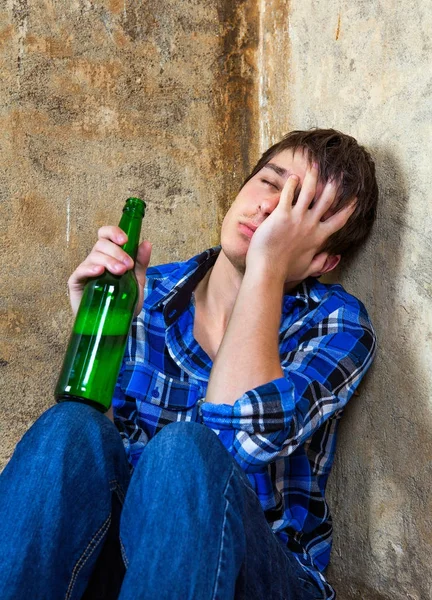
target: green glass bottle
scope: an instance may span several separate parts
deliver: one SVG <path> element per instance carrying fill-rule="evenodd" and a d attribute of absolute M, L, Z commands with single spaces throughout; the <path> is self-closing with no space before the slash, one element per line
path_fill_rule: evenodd
<path fill-rule="evenodd" d="M 102 412 L 106 412 L 110 408 L 115 386 L 125 351 L 129 331 L 138 299 L 139 293 L 137 281 L 133 270 L 129 270 L 122 275 L 118 276 L 106 271 L 100 276 L 90 279 L 85 286 L 60 375 L 55 390 L 55 397 L 58 402 L 71 400 L 85 403 L 93 406 Z M 119 227 L 128 235 L 128 241 L 121 247 L 135 261 L 139 243 L 142 221 L 145 211 L 145 203 L 137 198 L 130 198 L 126 201 Z"/>

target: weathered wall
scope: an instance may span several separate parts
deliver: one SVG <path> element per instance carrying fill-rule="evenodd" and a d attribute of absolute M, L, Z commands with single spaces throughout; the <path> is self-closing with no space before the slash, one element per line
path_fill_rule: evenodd
<path fill-rule="evenodd" d="M 52 392 L 71 322 L 66 295 L 66 279 L 92 246 L 98 225 L 118 222 L 121 203 L 132 192 L 149 200 L 144 230 L 154 244 L 153 262 L 183 258 L 217 241 L 219 220 L 252 160 L 273 140 L 293 127 L 333 126 L 356 136 L 375 153 L 382 198 L 378 222 L 373 236 L 363 253 L 340 273 L 345 286 L 366 302 L 381 341 L 378 359 L 360 393 L 349 408 L 341 429 L 338 458 L 330 485 L 330 499 L 335 519 L 335 545 L 330 575 L 342 600 L 428 600 L 432 598 L 431 522 L 432 446 L 431 384 L 432 296 L 430 181 L 432 80 L 430 72 L 432 17 L 426 2 L 396 4 L 388 0 L 354 1 L 277 0 L 148 2 L 72 0 L 68 2 L 0 0 L 0 231 L 2 243 L 0 346 L 0 464 L 5 464 L 17 440 L 40 413 L 52 403 Z"/>
<path fill-rule="evenodd" d="M 132 193 L 147 199 L 148 209 L 144 226 L 145 236 L 154 243 L 153 263 L 185 258 L 217 242 L 219 216 L 236 191 L 249 165 L 249 153 L 256 155 L 254 121 L 255 50 L 257 43 L 257 20 L 253 1 L 149 0 L 145 2 L 72 0 L 57 2 L 49 0 L 0 0 L 0 228 L 2 250 L 0 314 L 0 425 L 1 429 L 0 466 L 5 464 L 20 436 L 53 401 L 53 390 L 72 322 L 66 291 L 67 278 L 92 247 L 100 224 L 118 224 L 123 202 Z"/>
<path fill-rule="evenodd" d="M 359 397 L 353 400 L 342 423 L 336 466 L 330 484 L 330 500 L 335 520 L 335 541 L 330 578 L 335 583 L 341 600 L 430 600 L 432 596 L 432 496 L 430 492 L 432 485 L 432 218 L 431 202 L 432 110 L 432 10 L 429 2 L 396 3 L 391 0 L 353 1 L 278 0 L 262 1 L 261 70 L 260 113 L 269 116 L 270 127 L 262 131 L 263 146 L 290 128 L 334 127 L 353 135 L 375 153 L 381 194 L 379 217 L 373 236 L 364 252 L 341 272 L 342 283 L 367 304 L 379 337 L 379 355 Z"/>

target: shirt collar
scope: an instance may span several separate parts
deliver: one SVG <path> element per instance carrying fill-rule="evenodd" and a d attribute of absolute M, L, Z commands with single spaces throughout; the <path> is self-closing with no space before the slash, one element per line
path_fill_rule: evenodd
<path fill-rule="evenodd" d="M 158 309 L 163 311 L 165 320 L 168 326 L 183 312 L 188 305 L 193 291 L 207 272 L 214 265 L 221 249 L 220 245 L 207 250 L 183 263 L 179 270 L 175 270 L 174 274 L 170 274 L 162 280 L 154 291 L 150 293 L 146 300 L 146 309 Z"/>
<path fill-rule="evenodd" d="M 209 269 L 213 267 L 220 252 L 221 245 L 211 248 L 195 256 L 181 264 L 181 268 L 163 278 L 146 299 L 146 308 L 150 310 L 155 309 L 162 310 L 168 326 L 187 308 L 193 291 Z M 320 303 L 323 294 L 321 289 L 326 287 L 315 278 L 311 277 L 302 282 L 289 294 L 284 295 L 283 303 L 284 311 L 289 312 L 293 310 L 294 306 L 305 308 L 311 304 Z"/>
<path fill-rule="evenodd" d="M 290 294 L 285 294 L 283 300 L 283 313 L 290 316 L 291 319 L 298 318 L 306 312 L 314 309 L 322 300 L 324 296 L 328 291 L 326 286 L 314 277 L 309 277 L 298 285 Z"/>

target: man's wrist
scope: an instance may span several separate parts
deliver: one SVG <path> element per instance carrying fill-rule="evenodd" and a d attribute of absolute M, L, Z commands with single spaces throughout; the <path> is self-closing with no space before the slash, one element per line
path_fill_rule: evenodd
<path fill-rule="evenodd" d="M 262 263 L 260 264 L 247 265 L 243 281 L 251 282 L 253 284 L 257 286 L 263 285 L 267 288 L 273 288 L 276 290 L 280 289 L 282 291 L 286 282 L 285 274 L 273 266 Z"/>

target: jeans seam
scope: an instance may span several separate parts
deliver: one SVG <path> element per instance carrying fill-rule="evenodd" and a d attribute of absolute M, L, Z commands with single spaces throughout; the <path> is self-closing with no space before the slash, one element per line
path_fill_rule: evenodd
<path fill-rule="evenodd" d="M 220 546 L 219 550 L 218 563 L 216 575 L 215 580 L 215 584 L 212 596 L 212 600 L 216 600 L 216 596 L 218 588 L 219 575 L 221 571 L 223 550 L 224 542 L 224 530 L 227 518 L 227 511 L 229 504 L 229 500 L 225 496 L 227 490 L 230 484 L 232 478 L 234 474 L 234 468 L 232 468 L 230 475 L 227 480 L 223 493 L 223 495 L 225 498 L 225 506 L 224 517 L 221 530 L 222 530 Z"/>
<path fill-rule="evenodd" d="M 112 493 L 115 493 L 118 497 L 122 505 L 124 505 L 125 499 L 125 494 L 122 487 L 117 480 L 112 480 L 109 482 L 110 488 Z M 126 568 L 128 568 L 129 563 L 128 559 L 126 555 L 126 551 L 120 536 L 119 537 L 120 546 L 123 562 Z"/>
<path fill-rule="evenodd" d="M 106 520 L 102 525 L 99 530 L 95 533 L 88 544 L 86 548 L 78 560 L 74 567 L 69 585 L 66 593 L 65 600 L 69 600 L 71 597 L 72 591 L 79 573 L 95 550 L 103 536 L 109 528 L 111 521 L 111 513 Z"/>
<path fill-rule="evenodd" d="M 120 537 L 120 542 L 122 558 L 125 566 L 127 570 L 129 563 L 128 559 L 126 555 L 126 551 L 122 541 Z"/>
<path fill-rule="evenodd" d="M 121 504 L 124 504 L 125 498 L 125 494 L 121 486 L 118 481 L 115 479 L 110 481 L 109 482 L 110 490 L 111 492 L 115 492 L 119 498 L 121 502 Z"/>

